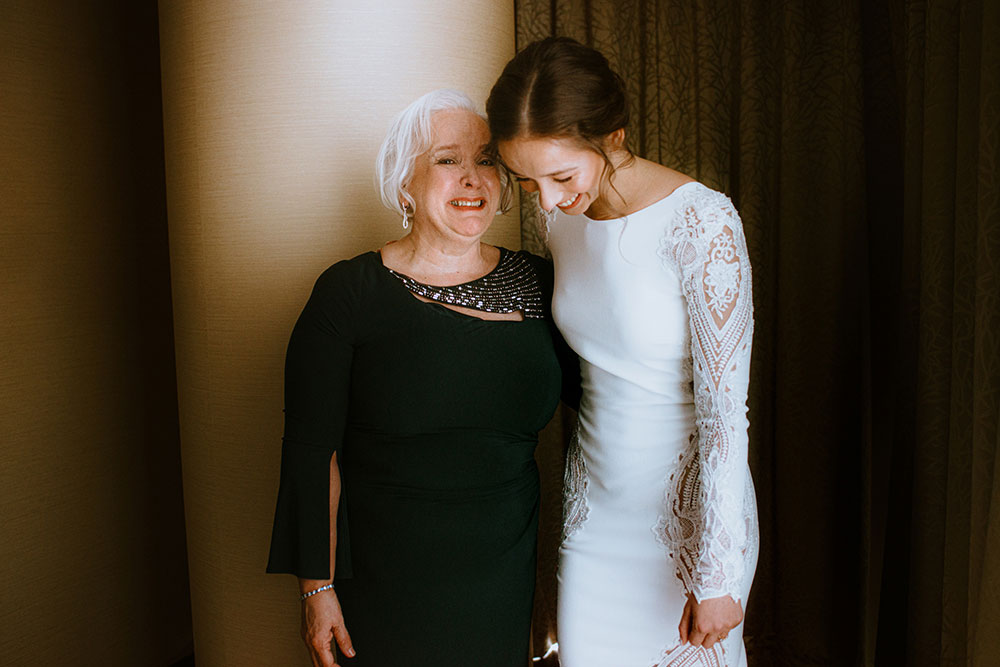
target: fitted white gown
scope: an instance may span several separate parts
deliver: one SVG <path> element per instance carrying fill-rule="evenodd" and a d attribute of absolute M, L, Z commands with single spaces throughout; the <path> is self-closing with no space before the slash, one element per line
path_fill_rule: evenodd
<path fill-rule="evenodd" d="M 601 221 L 558 213 L 548 221 L 548 241 L 555 263 L 554 319 L 569 344 L 580 355 L 583 387 L 578 429 L 571 445 L 566 470 L 563 540 L 560 550 L 558 632 L 559 653 L 562 667 L 745 666 L 741 625 L 710 650 L 680 644 L 678 627 L 688 591 L 699 600 L 728 594 L 745 606 L 756 564 L 758 541 L 756 505 L 748 464 L 746 403 L 752 331 L 751 273 L 741 221 L 728 198 L 698 183 L 687 183 L 659 201 L 625 218 Z"/>

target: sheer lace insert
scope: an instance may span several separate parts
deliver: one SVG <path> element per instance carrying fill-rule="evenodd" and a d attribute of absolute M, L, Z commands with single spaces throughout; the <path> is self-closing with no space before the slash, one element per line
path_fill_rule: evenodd
<path fill-rule="evenodd" d="M 727 667 L 725 652 L 721 642 L 715 644 L 710 650 L 688 644 L 679 645 L 664 651 L 652 667 Z"/>
<path fill-rule="evenodd" d="M 685 589 L 699 600 L 727 595 L 738 601 L 743 595 L 747 559 L 755 555 L 757 536 L 756 510 L 747 461 L 748 445 L 746 407 L 753 323 L 751 273 L 747 248 L 740 219 L 728 197 L 698 185 L 684 194 L 685 199 L 661 240 L 659 256 L 680 279 L 688 310 L 694 388 L 695 428 L 688 451 L 680 455 L 668 477 L 664 511 L 654 532 L 670 553 Z"/>
<path fill-rule="evenodd" d="M 579 440 L 579 425 L 572 434 L 568 448 L 564 474 L 563 513 L 562 543 L 567 540 L 582 527 L 588 516 L 589 510 L 586 497 L 589 484 L 589 477 L 586 463 Z"/>

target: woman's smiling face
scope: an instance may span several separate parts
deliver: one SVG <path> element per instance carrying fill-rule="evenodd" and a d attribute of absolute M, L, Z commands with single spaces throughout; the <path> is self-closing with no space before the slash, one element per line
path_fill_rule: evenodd
<path fill-rule="evenodd" d="M 596 203 L 603 206 L 600 192 L 606 166 L 605 158 L 593 149 L 582 145 L 580 141 L 569 137 L 518 137 L 513 139 L 500 142 L 498 148 L 504 162 L 513 177 L 527 192 L 539 192 L 539 202 L 543 209 L 550 211 L 557 207 L 566 214 L 575 215 L 587 212 Z"/>
<path fill-rule="evenodd" d="M 431 119 L 433 138 L 431 148 L 416 158 L 412 177 L 404 188 L 414 199 L 414 228 L 430 226 L 439 234 L 469 238 L 481 236 L 487 229 L 495 216 L 498 207 L 500 188 L 499 175 L 494 161 L 486 152 L 489 139 L 488 129 L 484 120 L 471 111 L 456 109 L 436 112 Z"/>

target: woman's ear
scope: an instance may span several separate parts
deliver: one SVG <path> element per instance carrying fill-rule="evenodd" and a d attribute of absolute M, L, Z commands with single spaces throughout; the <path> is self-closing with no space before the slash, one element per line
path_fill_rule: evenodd
<path fill-rule="evenodd" d="M 606 153 L 612 153 L 621 150 L 625 148 L 625 128 L 620 128 L 606 135 L 604 142 L 604 148 Z"/>

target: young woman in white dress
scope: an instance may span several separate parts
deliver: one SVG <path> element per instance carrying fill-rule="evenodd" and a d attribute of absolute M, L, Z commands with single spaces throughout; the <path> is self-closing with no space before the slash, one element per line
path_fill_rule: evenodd
<path fill-rule="evenodd" d="M 531 44 L 509 62 L 491 92 L 486 108 L 492 136 L 504 165 L 525 190 L 538 193 L 555 265 L 554 318 L 564 337 L 580 356 L 582 391 L 577 432 L 568 452 L 559 574 L 558 644 L 562 667 L 745 666 L 742 624 L 758 552 L 756 503 L 747 458 L 747 394 L 753 322 L 750 263 L 740 218 L 729 199 L 683 174 L 631 154 L 624 140 L 629 117 L 623 82 L 600 53 L 567 38 L 550 38 Z"/>

